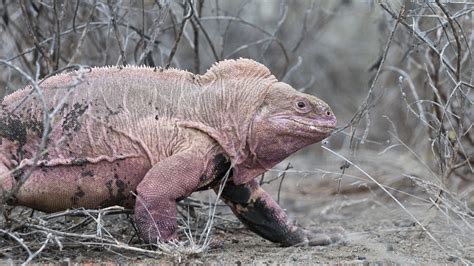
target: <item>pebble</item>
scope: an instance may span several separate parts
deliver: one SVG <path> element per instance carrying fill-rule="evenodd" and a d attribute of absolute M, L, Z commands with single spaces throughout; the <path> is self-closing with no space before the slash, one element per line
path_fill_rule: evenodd
<path fill-rule="evenodd" d="M 455 262 L 459 259 L 457 257 L 453 256 L 449 256 L 448 259 L 448 261 L 453 262 Z"/>

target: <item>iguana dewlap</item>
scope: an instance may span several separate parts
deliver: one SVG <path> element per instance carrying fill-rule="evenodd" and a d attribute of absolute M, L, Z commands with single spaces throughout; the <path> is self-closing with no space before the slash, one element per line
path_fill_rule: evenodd
<path fill-rule="evenodd" d="M 134 208 L 136 225 L 142 238 L 147 242 L 166 241 L 176 236 L 176 202 L 188 196 L 195 191 L 210 188 L 217 189 L 222 178 L 229 174 L 221 197 L 244 224 L 260 236 L 283 245 L 292 245 L 304 242 L 317 245 L 332 243 L 339 235 L 335 233 L 318 233 L 300 228 L 288 221 L 287 215 L 258 184 L 255 178 L 299 149 L 322 140 L 328 136 L 336 124 L 336 119 L 328 105 L 320 99 L 297 91 L 287 84 L 277 81 L 267 68 L 251 59 L 225 60 L 215 65 L 204 75 L 196 75 L 180 70 L 159 70 L 145 67 L 95 68 L 58 75 L 45 80 L 40 84 L 42 96 L 29 87 L 11 94 L 4 99 L 0 111 L 0 183 L 5 195 L 13 189 L 30 169 L 44 130 L 43 111 L 56 113 L 51 119 L 46 149 L 32 173 L 10 200 L 14 205 L 22 205 L 48 212 L 80 207 L 95 208 L 117 205 Z M 41 97 L 45 100 L 47 111 L 42 104 Z"/>

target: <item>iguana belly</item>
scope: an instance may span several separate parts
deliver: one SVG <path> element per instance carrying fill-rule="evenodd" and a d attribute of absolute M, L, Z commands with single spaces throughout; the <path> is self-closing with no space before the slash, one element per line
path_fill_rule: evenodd
<path fill-rule="evenodd" d="M 141 158 L 125 158 L 127 159 L 112 161 L 114 162 L 103 161 L 95 163 L 79 162 L 75 165 L 38 166 L 21 187 L 16 196 L 14 204 L 21 205 L 47 212 L 53 212 L 67 209 L 68 208 L 97 208 L 118 205 L 126 207 L 133 207 L 135 199 L 132 193 L 134 192 L 138 184 L 143 178 L 150 167 L 149 162 Z M 23 173 L 27 172 L 29 168 L 25 168 Z"/>

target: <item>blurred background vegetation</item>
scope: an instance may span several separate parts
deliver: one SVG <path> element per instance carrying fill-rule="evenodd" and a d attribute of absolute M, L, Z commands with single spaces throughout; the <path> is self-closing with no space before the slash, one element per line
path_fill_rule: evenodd
<path fill-rule="evenodd" d="M 434 1 L 315 1 L 221 1 L 217 0 L 175 1 L 58 1 L 15 1 L 3 0 L 0 6 L 0 58 L 22 69 L 37 80 L 51 74 L 80 66 L 118 66 L 128 64 L 156 67 L 174 67 L 202 74 L 215 62 L 223 59 L 245 57 L 254 59 L 268 66 L 277 77 L 298 89 L 321 97 L 332 106 L 338 118 L 339 127 L 348 127 L 331 138 L 331 147 L 354 155 L 359 148 L 379 152 L 389 148 L 404 154 L 411 151 L 393 145 L 411 147 L 436 174 L 430 180 L 446 181 L 453 175 L 460 177 L 461 183 L 473 181 L 472 162 L 472 94 L 473 62 L 470 47 L 472 43 L 472 3 L 445 4 L 443 9 Z M 0 65 L 0 97 L 26 85 L 26 79 L 6 65 Z M 451 169 L 461 163 L 462 167 Z"/>
<path fill-rule="evenodd" d="M 447 207 L 467 223 L 466 229 L 473 226 L 474 189 L 473 158 L 474 150 L 472 92 L 474 75 L 471 49 L 474 38 L 473 3 L 460 1 L 382 1 L 360 0 L 322 1 L 317 0 L 259 1 L 255 0 L 239 1 L 205 0 L 165 1 L 161 0 L 121 1 L 86 0 L 82 1 L 24 1 L 2 0 L 0 4 L 0 75 L 0 97 L 28 85 L 27 80 L 10 66 L 14 65 L 38 81 L 53 73 L 89 66 L 147 65 L 151 67 L 174 67 L 202 74 L 215 62 L 229 58 L 251 58 L 264 64 L 280 79 L 300 90 L 320 97 L 330 104 L 337 116 L 340 130 L 330 138 L 324 149 L 313 146 L 289 159 L 295 169 L 309 169 L 314 174 L 333 177 L 337 184 L 321 190 L 324 195 L 379 188 L 372 177 L 395 193 L 424 196 L 426 208 L 434 205 Z M 329 180 L 312 179 L 320 186 Z M 364 169 L 368 175 L 362 173 L 354 165 Z"/>

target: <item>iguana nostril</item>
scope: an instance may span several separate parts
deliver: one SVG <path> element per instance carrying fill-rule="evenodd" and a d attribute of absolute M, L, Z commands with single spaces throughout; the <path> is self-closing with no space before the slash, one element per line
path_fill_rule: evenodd
<path fill-rule="evenodd" d="M 332 112 L 328 111 L 326 113 L 327 116 L 330 116 L 332 114 L 330 113 Z"/>

